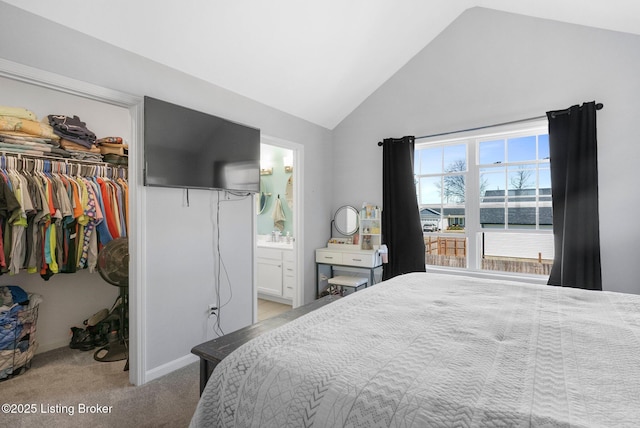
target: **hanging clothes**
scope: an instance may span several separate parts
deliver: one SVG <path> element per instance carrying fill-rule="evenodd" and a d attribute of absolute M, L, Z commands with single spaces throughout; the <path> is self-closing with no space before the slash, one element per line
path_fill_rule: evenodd
<path fill-rule="evenodd" d="M 54 161 L 32 160 L 33 167 L 22 158 L 21 163 L 11 156 L 0 156 L 0 273 L 16 274 L 25 268 L 28 273 L 38 273 L 46 280 L 58 273 L 72 273 L 80 269 L 94 270 L 97 264 L 97 256 L 100 247 L 116 237 L 127 235 L 128 223 L 126 218 L 128 189 L 124 173 L 121 168 L 90 167 L 84 169 L 68 161 Z M 113 177 L 107 176 L 108 171 L 117 175 Z M 77 173 L 71 173 L 70 169 L 75 169 Z"/>
<path fill-rule="evenodd" d="M 0 270 L 1 270 L 7 267 L 5 256 L 3 241 L 3 231 L 6 223 L 14 211 L 19 209 L 20 205 L 8 183 L 8 176 L 2 171 L 0 171 Z"/>

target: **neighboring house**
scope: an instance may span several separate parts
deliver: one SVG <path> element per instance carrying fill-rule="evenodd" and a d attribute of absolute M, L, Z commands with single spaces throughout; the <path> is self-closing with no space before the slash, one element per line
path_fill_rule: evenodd
<path fill-rule="evenodd" d="M 552 227 L 551 188 L 542 188 L 539 193 L 540 206 L 536 207 L 536 198 L 535 189 L 515 189 L 509 190 L 507 196 L 511 202 L 517 205 L 506 209 L 504 205 L 495 207 L 495 204 L 505 204 L 505 190 L 486 190 L 481 202 L 480 217 L 480 223 L 483 228 L 504 228 L 506 218 L 508 215 L 508 223 L 510 228 L 528 229 L 535 228 L 537 223 L 543 229 L 548 229 Z M 423 232 L 432 232 L 446 230 L 450 226 L 455 225 L 465 227 L 465 219 L 464 208 L 445 208 L 442 214 L 436 209 L 424 208 L 419 211 Z M 489 207 L 483 207 L 482 204 L 493 204 Z"/>
<path fill-rule="evenodd" d="M 541 207 L 537 209 L 534 207 L 517 207 L 515 208 L 508 208 L 508 224 L 510 228 L 516 228 L 520 229 L 527 228 L 535 228 L 536 224 L 536 209 L 539 216 L 538 223 L 541 228 L 547 229 L 552 227 L 552 207 Z M 505 215 L 506 213 L 504 208 L 481 208 L 480 213 L 480 223 L 483 228 L 494 228 L 496 227 L 503 228 L 505 224 Z"/>
<path fill-rule="evenodd" d="M 480 223 L 483 228 L 504 228 L 505 221 L 508 221 L 509 227 L 519 229 L 524 228 L 528 229 L 535 228 L 536 224 L 540 224 L 540 228 L 549 229 L 552 225 L 551 188 L 542 188 L 538 197 L 540 206 L 536 207 L 536 189 L 515 189 L 509 190 L 507 194 L 508 202 L 517 206 L 512 206 L 505 208 L 505 190 L 489 190 L 485 191 L 484 196 L 481 202 L 480 217 Z M 483 204 L 503 204 L 503 206 L 497 207 L 483 207 Z M 504 219 L 508 215 L 508 220 Z"/>
<path fill-rule="evenodd" d="M 442 229 L 441 218 L 440 212 L 436 210 L 428 208 L 424 208 L 420 210 L 420 218 L 422 227 L 424 232 L 433 232 Z"/>
<path fill-rule="evenodd" d="M 464 208 L 444 208 L 442 215 L 438 210 L 430 208 L 424 208 L 420 210 L 420 216 L 423 232 L 445 231 L 451 226 L 455 225 L 464 228 L 465 223 Z"/>

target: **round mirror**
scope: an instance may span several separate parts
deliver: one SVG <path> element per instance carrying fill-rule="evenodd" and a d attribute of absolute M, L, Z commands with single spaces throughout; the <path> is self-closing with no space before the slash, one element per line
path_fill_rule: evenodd
<path fill-rule="evenodd" d="M 266 186 L 264 182 L 264 180 L 260 179 L 260 191 L 258 195 L 258 201 L 257 208 L 258 214 L 261 214 L 264 210 L 267 204 L 267 200 L 269 195 L 266 191 Z"/>
<path fill-rule="evenodd" d="M 343 235 L 348 236 L 355 234 L 358 230 L 358 211 L 355 207 L 346 205 L 337 209 L 335 213 L 333 221 L 334 221 L 335 227 L 338 232 Z"/>

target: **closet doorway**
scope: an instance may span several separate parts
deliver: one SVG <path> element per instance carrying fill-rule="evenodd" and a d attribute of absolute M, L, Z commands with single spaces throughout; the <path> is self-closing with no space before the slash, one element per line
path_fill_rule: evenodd
<path fill-rule="evenodd" d="M 4 93 L 3 104 L 21 106 L 30 109 L 40 118 L 52 113 L 77 113 L 96 134 L 120 136 L 127 140 L 131 147 L 136 147 L 140 137 L 140 128 L 135 126 L 142 114 L 142 100 L 134 96 L 103 88 L 23 65 L 0 59 L 0 83 Z M 118 296 L 119 290 L 101 278 L 97 271 L 91 272 L 87 269 L 82 269 L 72 274 L 55 274 L 46 281 L 37 274 L 22 271 L 11 277 L 7 276 L 3 281 L 22 286 L 25 290 L 42 295 L 45 303 L 40 309 L 38 316 L 37 339 L 39 344 L 37 354 L 68 346 L 70 341 L 69 328 L 75 325 L 82 325 L 82 321 L 103 308 L 110 309 Z M 130 240 L 129 337 L 129 381 L 136 386 L 145 382 L 144 356 L 142 347 L 144 314 L 138 309 L 141 305 L 141 290 L 140 271 L 137 267 L 141 231 L 135 224 L 140 208 L 137 186 L 136 152 L 132 150 L 129 157 L 128 179 L 129 183 L 128 203 L 130 220 L 129 236 Z"/>
<path fill-rule="evenodd" d="M 256 256 L 256 296 L 254 320 L 257 320 L 258 298 L 264 297 L 277 302 L 286 303 L 290 302 L 294 308 L 300 306 L 304 300 L 304 289 L 302 285 L 304 276 L 303 263 L 304 246 L 303 225 L 303 175 L 302 171 L 303 159 L 303 145 L 269 136 L 262 135 L 261 144 L 261 192 L 256 198 L 257 215 L 256 240 L 257 247 Z M 269 294 L 264 294 L 265 271 L 258 266 L 260 251 L 271 242 L 271 234 L 274 230 L 281 233 L 279 240 L 282 245 L 283 254 L 287 257 L 293 256 L 289 263 L 293 263 L 287 272 L 291 275 L 292 269 L 295 276 L 287 278 L 283 275 L 282 293 L 275 291 Z M 273 212 L 281 207 L 284 220 L 277 222 Z M 287 284 L 292 284 L 293 290 L 287 291 Z M 287 241 L 291 242 L 292 249 L 287 245 Z"/>

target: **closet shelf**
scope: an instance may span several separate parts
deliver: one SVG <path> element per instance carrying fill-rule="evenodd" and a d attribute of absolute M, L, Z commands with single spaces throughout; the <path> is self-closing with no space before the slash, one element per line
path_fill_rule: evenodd
<path fill-rule="evenodd" d="M 18 161 L 39 160 L 57 163 L 51 165 L 51 171 L 68 173 L 73 171 L 69 166 L 76 166 L 95 167 L 95 170 L 88 171 L 84 170 L 73 172 L 76 174 L 85 175 L 116 176 L 127 179 L 128 165 L 120 165 L 107 162 L 99 162 L 95 161 L 69 158 L 64 158 L 53 156 L 29 154 L 0 150 L 0 158 L 12 158 Z M 5 159 L 0 159 L 0 167 L 5 168 L 7 165 Z M 25 168 L 26 166 L 23 161 L 20 167 Z M 118 171 L 114 175 L 113 171 Z M 18 167 L 17 164 L 12 167 Z"/>
<path fill-rule="evenodd" d="M 8 151 L 0 150 L 0 156 L 8 156 L 15 157 L 19 159 L 23 158 L 30 159 L 42 159 L 61 162 L 68 163 L 79 163 L 97 165 L 101 165 L 108 166 L 116 168 L 128 168 L 128 165 L 120 165 L 107 162 L 100 162 L 88 160 L 75 159 L 71 158 L 65 158 L 53 156 L 41 155 L 28 154 L 24 153 L 19 153 Z"/>

